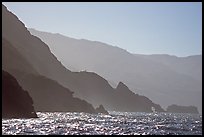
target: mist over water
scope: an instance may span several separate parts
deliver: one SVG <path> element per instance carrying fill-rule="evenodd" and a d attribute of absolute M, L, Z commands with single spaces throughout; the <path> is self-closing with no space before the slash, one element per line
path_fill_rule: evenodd
<path fill-rule="evenodd" d="M 36 112 L 39 118 L 23 119 L 2 119 L 2 134 L 5 135 L 49 135 L 53 134 L 60 135 L 141 135 L 139 134 L 146 135 L 202 135 L 202 115 L 194 114 L 170 113 L 153 113 L 131 112 L 109 112 L 109 115 L 99 114 L 95 114 L 72 112 L 74 113 L 56 112 L 52 113 L 48 112 Z"/>

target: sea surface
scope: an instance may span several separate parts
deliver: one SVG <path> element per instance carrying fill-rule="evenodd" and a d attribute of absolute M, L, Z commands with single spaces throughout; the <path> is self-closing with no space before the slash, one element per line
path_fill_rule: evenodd
<path fill-rule="evenodd" d="M 170 135 L 202 135 L 202 115 L 194 114 L 170 113 L 152 113 L 130 112 L 109 112 L 109 115 L 101 114 L 95 114 L 72 112 L 56 112 L 52 113 L 48 112 L 36 112 L 39 118 L 23 119 L 2 119 L 2 134 L 5 135 L 53 135 L 51 134 L 60 135 Z"/>

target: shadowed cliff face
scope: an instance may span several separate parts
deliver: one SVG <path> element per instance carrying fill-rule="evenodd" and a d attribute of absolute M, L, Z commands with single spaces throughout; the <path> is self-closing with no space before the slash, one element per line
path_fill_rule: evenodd
<path fill-rule="evenodd" d="M 69 111 L 82 112 L 95 113 L 93 106 L 85 101 L 78 98 L 73 97 L 72 93 L 69 89 L 65 88 L 59 84 L 55 81 L 40 75 L 33 66 L 32 61 L 25 57 L 26 55 L 21 53 L 21 48 L 13 46 L 11 43 L 15 44 L 16 42 L 12 39 L 8 33 L 9 36 L 5 38 L 3 36 L 2 41 L 2 68 L 10 73 L 14 76 L 15 76 L 22 87 L 27 90 L 33 99 L 36 111 Z M 22 50 L 28 51 L 29 50 L 29 46 Z M 15 42 L 9 41 L 6 39 L 7 38 L 14 41 Z M 25 36 L 30 35 L 28 32 Z M 25 41 L 23 39 L 22 42 L 26 42 L 26 38 Z M 18 25 L 21 26 L 22 28 L 22 25 Z M 19 43 L 16 44 L 19 45 Z"/>
<path fill-rule="evenodd" d="M 95 113 L 95 111 L 92 105 L 83 100 L 76 98 L 74 98 L 72 94 L 74 93 L 70 91 L 71 90 L 65 88 L 59 84 L 57 82 L 43 76 L 40 76 L 39 74 L 21 54 L 4 38 L 2 38 L 2 68 L 6 70 L 11 73 L 14 77 L 16 77 L 19 83 L 24 89 L 28 90 L 28 91 L 34 102 L 34 106 L 36 111 L 67 111 L 82 112 Z"/>
<path fill-rule="evenodd" d="M 76 79 L 77 77 L 78 79 L 78 83 L 80 83 L 80 89 L 84 89 L 83 92 L 75 92 L 78 97 L 83 98 L 92 104 L 96 107 L 100 105 L 101 104 L 108 110 L 116 111 L 137 112 L 152 112 L 151 107 L 155 107 L 156 111 L 160 112 L 164 112 L 160 105 L 153 103 L 151 100 L 144 96 L 141 96 L 132 92 L 124 83 L 120 82 L 119 83 L 117 87 L 115 89 L 110 86 L 106 80 L 95 73 L 93 73 L 82 71 L 84 72 L 75 72 L 73 73 Z"/>
<path fill-rule="evenodd" d="M 38 31 L 33 29 L 29 29 L 32 35 L 34 35 L 38 37 L 47 44 L 50 48 L 51 52 L 55 54 L 60 61 L 69 69 L 75 71 L 79 71 L 83 70 L 95 72 L 109 81 L 113 86 L 117 86 L 120 81 L 124 82 L 133 92 L 144 95 L 148 97 L 153 101 L 160 104 L 164 107 L 166 107 L 173 102 L 177 104 L 184 105 L 194 105 L 198 107 L 200 112 L 202 109 L 202 55 L 186 57 L 183 58 L 165 55 L 135 55 L 128 52 L 122 49 L 103 43 L 99 42 L 80 39 L 76 39 L 68 37 L 62 35 L 45 32 Z"/>
<path fill-rule="evenodd" d="M 2 70 L 2 118 L 36 118 L 37 116 L 33 106 L 33 102 L 31 97 L 30 96 L 27 91 L 23 90 L 14 77 L 7 72 Z"/>
<path fill-rule="evenodd" d="M 105 79 L 95 73 L 85 72 L 77 72 L 75 73 L 68 70 L 64 67 L 50 51 L 47 45 L 38 38 L 34 36 L 32 36 L 22 23 L 13 14 L 8 12 L 6 8 L 2 5 L 2 24 L 3 32 L 2 34 L 5 39 L 10 42 L 11 45 L 16 48 L 20 55 L 22 55 L 33 68 L 40 75 L 35 76 L 28 74 L 23 71 L 19 71 L 20 67 L 16 72 L 14 69 L 13 73 L 18 79 L 19 83 L 26 89 L 29 89 L 30 93 L 34 100 L 34 105 L 36 100 L 39 104 L 37 108 L 39 110 L 48 111 L 54 111 L 51 106 L 48 110 L 48 104 L 46 104 L 46 101 L 50 102 L 56 108 L 60 108 L 66 111 L 65 107 L 69 107 L 66 104 L 69 100 L 71 105 L 75 101 L 83 106 L 83 111 L 85 107 L 86 110 L 93 111 L 89 104 L 83 103 L 85 100 L 95 106 L 99 106 L 101 103 L 107 110 L 126 111 L 141 111 L 150 112 L 153 105 L 156 108 L 157 105 L 151 102 L 148 98 L 137 95 L 128 89 L 124 87 L 123 93 L 127 93 L 127 96 L 123 96 L 123 94 L 117 91 L 117 89 L 112 88 Z M 72 94 L 66 89 L 69 89 L 74 92 L 74 96 L 83 99 L 77 102 L 77 99 L 71 98 Z M 53 104 L 53 98 L 56 103 L 60 102 L 60 104 Z M 158 107 L 157 111 L 165 111 Z M 10 65 L 15 69 L 14 65 Z M 42 102 L 43 106 L 39 106 Z M 62 88 L 63 85 L 66 88 Z M 82 108 L 78 109 L 81 111 Z"/>
<path fill-rule="evenodd" d="M 78 98 L 73 97 L 73 91 L 72 93 L 69 89 L 65 88 L 55 81 L 50 79 L 43 76 L 38 76 L 30 74 L 27 74 L 27 75 L 19 80 L 25 88 L 29 90 L 31 95 L 32 96 L 34 101 L 34 105 L 36 109 L 36 111 L 51 111 L 55 112 L 57 111 L 76 112 L 80 112 L 95 113 L 93 106 L 85 101 Z"/>
<path fill-rule="evenodd" d="M 4 38 L 2 38 L 2 69 L 6 70 L 11 73 L 18 71 L 25 72 L 25 73 L 29 73 L 37 75 L 39 75 L 39 74 L 33 67 L 25 58 L 22 54 L 19 53 L 17 49 L 13 46 L 12 46 L 10 42 Z M 22 74 L 21 76 L 23 76 Z M 19 76 L 20 78 L 20 75 Z"/>
<path fill-rule="evenodd" d="M 130 91 L 129 89 L 124 83 L 120 82 L 119 83 L 115 90 L 116 90 L 116 100 L 119 100 L 116 102 L 121 102 L 117 105 L 119 106 L 123 106 L 123 111 L 128 111 L 128 109 L 134 110 L 135 111 L 148 112 L 152 112 L 152 109 L 150 108 L 154 107 L 157 112 L 164 112 L 160 105 L 154 103 L 148 98 L 144 96 L 141 96 Z M 131 104 L 135 104 L 131 106 L 128 105 Z M 125 102 L 129 102 L 129 104 L 128 103 L 123 103 Z"/>

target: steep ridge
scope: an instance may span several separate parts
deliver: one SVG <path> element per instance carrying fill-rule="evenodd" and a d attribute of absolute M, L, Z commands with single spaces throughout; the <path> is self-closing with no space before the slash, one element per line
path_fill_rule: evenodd
<path fill-rule="evenodd" d="M 93 106 L 85 101 L 78 98 L 73 97 L 73 92 L 72 92 L 66 88 L 65 88 L 59 84 L 55 81 L 49 79 L 43 76 L 38 76 L 30 74 L 25 77 L 19 80 L 24 85 L 25 89 L 27 89 L 31 91 L 31 95 L 35 101 L 35 104 L 34 104 L 37 111 L 50 111 L 57 112 L 55 111 L 76 112 L 80 112 L 95 113 Z"/>
<path fill-rule="evenodd" d="M 199 69 L 203 67 L 199 65 L 197 69 L 193 69 L 198 65 L 192 61 L 188 63 L 181 63 L 181 65 L 175 64 L 175 67 L 170 66 L 171 62 L 169 62 L 169 65 L 161 61 L 152 60 L 151 57 L 147 58 L 143 56 L 135 55 L 130 53 L 125 50 L 104 43 L 93 41 L 86 40 L 82 39 L 77 39 L 66 37 L 60 34 L 56 34 L 45 32 L 38 31 L 33 29 L 28 29 L 33 35 L 37 36 L 41 39 L 47 44 L 48 44 L 51 50 L 64 65 L 68 68 L 74 68 L 73 71 L 79 71 L 84 70 L 94 72 L 98 74 L 108 80 L 112 85 L 116 85 L 121 81 L 125 83 L 130 89 L 136 93 L 138 93 L 148 97 L 153 101 L 162 105 L 162 107 L 166 107 L 173 102 L 180 105 L 194 105 L 198 107 L 200 112 L 202 111 L 202 81 L 195 79 L 197 76 L 199 80 L 203 72 Z M 180 67 L 184 64 L 185 70 Z M 199 64 L 203 64 L 198 59 Z M 192 72 L 189 76 L 189 72 Z"/>
<path fill-rule="evenodd" d="M 34 107 L 36 111 L 67 111 L 95 113 L 95 111 L 92 105 L 83 100 L 76 98 L 74 98 L 72 94 L 74 93 L 70 91 L 71 90 L 65 88 L 56 82 L 43 76 L 40 76 L 20 53 L 4 38 L 2 38 L 2 68 L 10 73 L 17 79 L 19 83 L 23 88 L 27 90 L 32 98 L 34 103 Z"/>
<path fill-rule="evenodd" d="M 33 105 L 33 101 L 27 91 L 23 90 L 14 77 L 7 72 L 3 70 L 2 71 L 2 118 L 37 118 L 37 115 L 34 109 Z"/>
<path fill-rule="evenodd" d="M 129 102 L 129 98 L 123 97 L 119 94 L 117 94 L 117 89 L 112 88 L 105 79 L 94 73 L 86 72 L 76 72 L 74 73 L 66 69 L 57 59 L 50 51 L 47 45 L 40 40 L 40 39 L 36 37 L 31 35 L 24 25 L 20 22 L 16 16 L 11 13 L 7 11 L 6 7 L 2 6 L 2 19 L 3 37 L 7 40 L 17 49 L 19 53 L 25 57 L 25 58 L 39 74 L 48 78 L 56 81 L 60 84 L 74 92 L 74 96 L 84 99 L 95 106 L 103 105 L 107 110 L 111 110 L 124 111 L 122 110 L 131 111 L 142 111 L 139 109 L 131 102 Z M 157 107 L 157 104 L 150 102 L 141 98 L 148 105 L 140 107 L 148 107 L 143 110 L 148 112 L 152 110 L 148 109 L 151 107 L 160 108 L 156 111 L 165 111 L 161 107 Z M 123 102 L 126 106 L 130 106 L 130 109 L 118 105 L 121 101 L 116 99 L 116 97 L 122 98 L 127 101 Z M 133 103 L 139 104 L 142 102 L 138 99 Z M 126 92 L 132 92 L 133 96 L 138 97 L 131 91 L 125 91 Z M 29 78 L 24 81 L 28 81 L 27 85 L 29 85 Z M 30 78 L 33 80 L 36 78 Z"/>
<path fill-rule="evenodd" d="M 2 62 L 3 66 L 2 64 L 2 69 L 6 70 L 11 73 L 15 72 L 17 70 L 27 73 L 36 74 L 34 75 L 39 75 L 39 74 L 25 58 L 18 52 L 16 48 L 11 45 L 5 38 L 2 38 Z"/>

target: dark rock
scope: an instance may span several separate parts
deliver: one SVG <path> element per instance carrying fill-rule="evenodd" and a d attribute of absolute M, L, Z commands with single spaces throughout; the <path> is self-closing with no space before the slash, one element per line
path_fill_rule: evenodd
<path fill-rule="evenodd" d="M 33 104 L 32 98 L 30 96 L 27 91 L 23 90 L 14 77 L 7 72 L 2 70 L 2 118 L 37 118 L 37 115 L 34 109 Z"/>
<path fill-rule="evenodd" d="M 104 107 L 102 106 L 104 105 L 100 105 L 97 109 L 96 107 L 96 113 L 98 113 L 109 114 L 108 111 L 106 111 Z"/>
<path fill-rule="evenodd" d="M 54 112 L 58 111 L 65 112 L 81 112 L 92 113 L 96 112 L 92 105 L 87 102 L 84 100 L 74 97 L 73 96 L 73 92 L 59 84 L 59 83 L 44 76 L 29 74 L 21 73 L 25 76 L 23 78 L 19 78 L 19 82 L 23 85 L 24 88 L 29 90 L 31 92 L 29 92 L 34 101 L 34 106 L 37 111 L 45 111 Z M 18 73 L 22 74 L 19 72 L 18 72 Z"/>
<path fill-rule="evenodd" d="M 199 113 L 197 107 L 193 106 L 179 106 L 174 104 L 167 107 L 167 112 L 178 113 L 193 113 L 198 114 Z"/>

